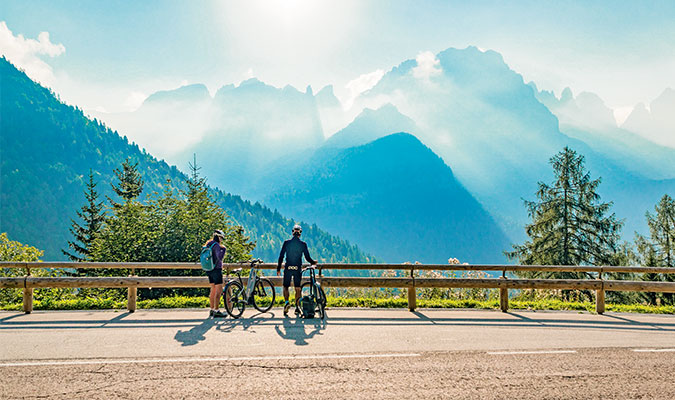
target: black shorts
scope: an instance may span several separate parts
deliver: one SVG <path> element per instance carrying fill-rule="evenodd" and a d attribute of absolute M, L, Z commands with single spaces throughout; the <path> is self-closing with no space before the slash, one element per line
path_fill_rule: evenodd
<path fill-rule="evenodd" d="M 283 283 L 283 287 L 290 287 L 291 282 L 291 278 L 293 279 L 294 287 L 298 288 L 301 287 L 302 271 L 301 266 L 290 266 L 286 265 L 284 270 Z"/>
<path fill-rule="evenodd" d="M 206 271 L 209 281 L 209 283 L 214 284 L 223 284 L 223 276 L 222 269 L 218 268 L 210 271 Z"/>

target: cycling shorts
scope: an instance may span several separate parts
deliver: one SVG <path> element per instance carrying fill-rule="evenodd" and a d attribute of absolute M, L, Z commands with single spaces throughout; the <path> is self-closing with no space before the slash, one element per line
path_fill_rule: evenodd
<path fill-rule="evenodd" d="M 302 271 L 301 266 L 294 266 L 286 265 L 284 269 L 283 283 L 283 287 L 290 287 L 291 282 L 291 278 L 293 279 L 294 287 L 298 288 L 301 287 Z"/>
<path fill-rule="evenodd" d="M 210 271 L 206 271 L 209 281 L 210 284 L 223 284 L 223 276 L 222 269 L 218 268 L 216 268 Z"/>

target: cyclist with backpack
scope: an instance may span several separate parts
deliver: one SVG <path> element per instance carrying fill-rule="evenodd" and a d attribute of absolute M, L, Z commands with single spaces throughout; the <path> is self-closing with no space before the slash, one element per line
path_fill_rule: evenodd
<path fill-rule="evenodd" d="M 284 242 L 279 256 L 277 270 L 277 275 L 279 275 L 284 256 L 286 257 L 283 280 L 283 293 L 285 302 L 284 309 L 284 315 L 287 315 L 291 306 L 289 302 L 289 289 L 292 278 L 295 289 L 295 315 L 299 314 L 298 302 L 301 296 L 302 262 L 303 255 L 308 262 L 314 266 L 318 263 L 311 258 L 306 243 L 300 240 L 302 230 L 301 226 L 296 224 L 292 230 L 292 238 Z"/>
<path fill-rule="evenodd" d="M 202 254 L 200 258 L 203 267 L 209 280 L 210 286 L 210 293 L 209 297 L 210 303 L 210 312 L 209 316 L 215 318 L 221 318 L 226 316 L 219 309 L 219 305 L 223 290 L 223 283 L 222 262 L 226 253 L 226 249 L 222 242 L 225 236 L 222 230 L 215 230 L 212 239 L 206 242 L 202 250 Z M 209 269 L 203 264 L 208 264 Z"/>

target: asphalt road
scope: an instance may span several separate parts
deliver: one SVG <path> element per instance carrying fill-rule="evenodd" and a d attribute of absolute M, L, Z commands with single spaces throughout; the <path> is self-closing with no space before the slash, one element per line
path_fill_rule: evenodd
<path fill-rule="evenodd" d="M 586 313 L 552 312 L 520 312 L 424 310 L 412 313 L 405 310 L 329 309 L 327 322 L 282 317 L 279 309 L 271 313 L 257 316 L 247 311 L 241 320 L 209 320 L 204 310 L 142 310 L 132 314 L 121 312 L 36 312 L 30 315 L 0 311 L 0 398 L 132 398 L 147 397 L 188 398 L 230 398 L 239 395 L 255 398 L 482 398 L 675 398 L 675 316 L 624 314 L 595 315 Z"/>

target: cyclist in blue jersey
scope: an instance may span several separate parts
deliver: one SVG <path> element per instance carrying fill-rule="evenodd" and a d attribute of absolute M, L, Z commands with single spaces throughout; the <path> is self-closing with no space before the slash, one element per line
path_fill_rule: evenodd
<path fill-rule="evenodd" d="M 303 254 L 308 263 L 315 265 L 318 263 L 311 258 L 306 243 L 300 240 L 302 229 L 300 225 L 295 225 L 292 230 L 292 238 L 284 242 L 279 256 L 277 270 L 277 275 L 279 275 L 285 255 L 286 260 L 283 279 L 283 293 L 285 301 L 284 310 L 284 315 L 287 315 L 291 306 L 289 302 L 289 289 L 292 278 L 295 289 L 295 313 L 299 314 L 298 302 L 301 296 L 302 262 Z"/>

